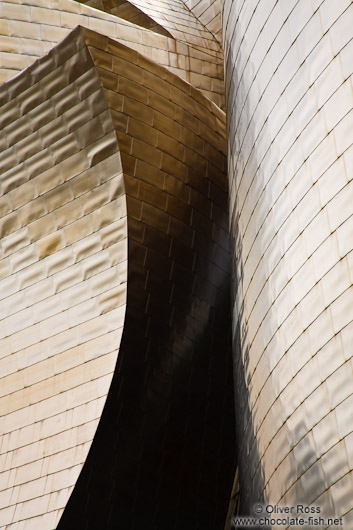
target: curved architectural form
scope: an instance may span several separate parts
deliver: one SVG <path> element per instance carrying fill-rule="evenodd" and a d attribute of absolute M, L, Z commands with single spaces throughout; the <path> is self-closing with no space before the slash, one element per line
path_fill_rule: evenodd
<path fill-rule="evenodd" d="M 0 3 L 0 95 L 0 217 L 0 425 L 0 528 L 6 530 L 137 530 L 222 530 L 228 509 L 227 530 L 231 527 L 235 501 L 240 497 L 237 512 L 251 515 L 254 503 L 317 506 L 322 517 L 343 518 L 344 528 L 353 527 L 353 376 L 352 353 L 353 319 L 353 214 L 352 204 L 353 118 L 353 6 L 350 0 L 22 0 L 5 0 Z M 231 304 L 233 319 L 233 365 L 231 369 L 228 323 Z M 231 386 L 234 377 L 237 442 L 233 434 Z M 238 468 L 230 496 L 236 453 Z M 228 145 L 228 185 L 226 174 L 226 141 Z M 229 268 L 228 225 L 231 243 Z"/>
<path fill-rule="evenodd" d="M 229 462 L 234 452 L 227 426 L 229 406 L 225 400 L 225 385 L 231 366 L 225 363 L 228 344 L 223 319 L 227 311 L 227 298 L 229 286 L 225 157 L 225 125 L 223 112 L 198 92 L 162 68 L 122 46 L 85 31 L 86 41 L 93 59 L 105 66 L 101 77 L 114 121 L 121 152 L 127 199 L 129 244 L 128 267 L 128 296 L 125 323 L 117 367 L 102 419 L 83 470 L 57 529 L 77 528 L 85 520 L 86 528 L 93 529 L 100 525 L 106 529 L 143 527 L 164 529 L 171 524 L 181 529 L 198 525 L 215 529 L 224 524 L 232 477 Z M 125 60 L 125 68 L 113 69 L 116 57 Z M 221 457 L 213 463 L 213 452 Z"/>
<path fill-rule="evenodd" d="M 201 23 L 198 18 L 187 6 L 183 0 L 174 0 L 171 2 L 168 0 L 161 0 L 157 3 L 150 0 L 90 0 L 82 2 L 110 13 L 157 32 L 176 39 L 182 42 L 186 42 L 195 47 L 207 50 L 208 55 L 221 50 L 220 43 L 206 26 Z"/>
<path fill-rule="evenodd" d="M 98 75 L 84 43 L 77 39 L 62 45 L 9 84 L 1 88 L 1 118 L 4 144 L 1 156 L 2 177 L 1 182 L 1 330 L 1 427 L 2 439 L 1 494 L 2 506 L 0 527 L 19 528 L 19 522 L 27 519 L 26 528 L 54 528 L 85 460 L 103 408 L 116 363 L 125 315 L 127 279 L 127 222 L 125 188 L 119 149 L 113 123 Z"/>
<path fill-rule="evenodd" d="M 88 0 L 80 2 L 87 5 L 114 15 L 125 20 L 127 20 L 132 23 L 168 37 L 173 37 L 166 29 L 147 14 L 132 3 L 127 0 Z"/>
<path fill-rule="evenodd" d="M 319 506 L 329 516 L 344 517 L 345 528 L 352 528 L 353 477 L 352 472 L 353 439 L 352 406 L 353 401 L 352 358 L 353 302 L 352 273 L 352 127 L 353 7 L 350 1 L 225 1 L 223 10 L 228 117 L 228 144 L 233 266 L 234 338 L 236 349 L 234 368 L 237 398 L 237 424 L 240 452 L 240 488 L 244 513 L 249 513 L 254 502 L 289 505 L 303 503 Z"/>
<path fill-rule="evenodd" d="M 130 4 L 134 5 L 156 20 L 157 23 L 167 29 L 169 33 L 182 42 L 186 42 L 198 48 L 206 50 L 210 54 L 221 50 L 220 44 L 211 32 L 204 26 L 187 6 L 183 0 L 174 0 L 171 2 L 168 0 L 160 0 L 157 4 L 151 0 L 128 0 Z"/>
<path fill-rule="evenodd" d="M 26 0 L 26 3 L 20 3 L 16 0 L 7 0 L 0 3 L 0 82 L 6 81 L 44 55 L 78 25 L 85 27 L 117 40 L 167 68 L 199 89 L 219 106 L 224 109 L 223 56 L 219 43 L 209 31 L 204 31 L 208 38 L 204 39 L 199 31 L 188 33 L 181 31 L 185 24 L 190 25 L 192 21 L 198 27 L 197 19 L 191 15 L 189 11 L 182 11 L 174 25 L 177 31 L 173 38 L 149 30 L 118 17 L 74 0 L 52 0 L 45 2 L 41 0 Z M 159 21 L 163 24 L 164 18 Z"/>
<path fill-rule="evenodd" d="M 201 23 L 204 26 L 214 35 L 219 42 L 222 42 L 222 19 L 221 12 L 222 4 L 221 0 L 185 0 L 186 5 Z"/>
<path fill-rule="evenodd" d="M 169 71 L 122 44 L 78 27 L 61 44 L 1 88 L 4 148 L 2 158 L 2 272 L 1 291 L 4 301 L 2 320 L 2 430 L 5 434 L 1 448 L 3 462 L 0 527 L 9 530 L 67 528 L 132 528 L 137 525 L 165 529 L 171 519 L 176 529 L 199 524 L 213 530 L 224 524 L 232 478 L 234 456 L 232 418 L 230 341 L 228 334 L 229 255 L 228 250 L 225 139 L 225 115 L 213 102 Z"/>

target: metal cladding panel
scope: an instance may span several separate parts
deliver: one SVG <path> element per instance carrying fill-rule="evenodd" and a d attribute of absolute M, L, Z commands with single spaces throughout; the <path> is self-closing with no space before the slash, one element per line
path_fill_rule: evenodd
<path fill-rule="evenodd" d="M 225 129 L 224 113 L 196 90 L 163 68 L 124 46 L 86 30 L 82 31 L 100 76 L 118 137 L 126 189 L 129 242 L 127 308 L 118 364 L 102 418 L 88 458 L 57 530 L 75 528 L 83 522 L 90 529 L 101 527 L 114 529 L 120 525 L 125 528 L 197 528 L 216 529 L 224 525 L 234 467 L 233 412 L 231 382 L 232 375 L 228 321 L 229 263 L 227 228 Z"/>
<path fill-rule="evenodd" d="M 225 115 L 216 105 L 178 77 L 130 48 L 86 29 L 76 28 L 62 43 L 1 89 L 3 137 L 1 190 L 2 276 L 0 291 L 5 300 L 1 322 L 3 391 L 1 457 L 3 462 L 0 528 L 52 530 L 61 517 L 58 529 L 136 527 L 181 529 L 202 527 L 215 530 L 224 524 L 234 468 L 234 445 L 229 316 L 229 267 L 225 132 Z"/>
<path fill-rule="evenodd" d="M 0 5 L 0 83 L 8 80 L 35 61 L 39 57 L 44 55 L 64 38 L 73 29 L 78 25 L 91 29 L 125 44 L 149 58 L 170 69 L 171 71 L 201 90 L 208 97 L 224 109 L 223 57 L 222 50 L 217 40 L 198 21 L 180 1 L 176 0 L 182 7 L 174 22 L 168 21 L 173 12 L 168 6 L 164 7 L 165 14 L 160 20 L 166 30 L 170 25 L 176 30 L 173 36 L 167 31 L 160 34 L 118 17 L 120 12 L 113 9 L 114 2 L 99 2 L 93 6 L 92 0 L 89 6 L 74 0 L 26 0 L 26 3 L 20 3 L 16 0 L 1 0 Z M 149 14 L 159 14 L 158 9 L 145 0 Z M 105 6 L 108 12 L 104 12 Z"/>
<path fill-rule="evenodd" d="M 0 480 L 0 528 L 51 529 L 56 526 L 85 460 L 99 420 L 115 367 L 124 321 L 127 284 L 127 228 L 126 201 L 120 155 L 113 125 L 101 85 L 91 58 L 81 36 L 77 32 L 76 37 L 67 41 L 14 80 L 0 88 L 0 117 L 3 146 L 0 156 L 1 177 L 0 352 L 1 467 Z"/>
<path fill-rule="evenodd" d="M 221 52 L 221 46 L 205 22 L 209 22 L 220 14 L 220 9 L 217 10 L 218 0 L 213 0 L 213 2 L 205 1 L 191 9 L 184 0 L 160 0 L 158 3 L 151 0 L 97 0 L 93 2 L 90 0 L 81 0 L 82 3 L 101 9 L 122 18 L 130 21 L 137 25 L 151 29 L 156 32 L 172 37 L 178 40 L 204 49 L 209 53 L 216 52 Z M 218 25 L 220 20 L 220 15 L 218 18 Z"/>
<path fill-rule="evenodd" d="M 220 42 L 222 42 L 222 18 L 221 14 L 222 6 L 222 0 L 183 0 L 186 5 L 195 16 L 216 38 Z"/>
<path fill-rule="evenodd" d="M 350 1 L 281 2 L 247 0 L 243 2 L 225 0 L 223 8 L 227 102 L 229 174 L 233 281 L 235 371 L 240 472 L 242 512 L 249 513 L 255 501 L 295 506 L 298 502 L 320 506 L 328 516 L 342 517 L 350 528 L 353 507 L 351 409 L 353 387 L 351 338 L 353 326 L 352 249 L 352 102 L 352 47 L 353 7 Z"/>

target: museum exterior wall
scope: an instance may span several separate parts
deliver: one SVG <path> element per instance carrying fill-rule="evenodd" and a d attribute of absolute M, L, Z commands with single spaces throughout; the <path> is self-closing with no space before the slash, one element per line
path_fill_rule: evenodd
<path fill-rule="evenodd" d="M 27 67 L 57 44 L 73 29 L 78 25 L 98 32 L 117 40 L 167 68 L 202 91 L 222 108 L 224 107 L 223 60 L 222 49 L 218 41 L 207 31 L 208 40 L 204 40 L 201 32 L 196 30 L 196 35 L 186 33 L 180 30 L 186 25 L 197 24 L 197 20 L 186 10 L 188 17 L 185 22 L 182 14 L 173 22 L 176 38 L 168 37 L 149 30 L 106 12 L 91 7 L 75 0 L 28 0 L 20 3 L 16 0 L 0 1 L 0 83 L 10 79 L 20 71 Z M 163 18 L 159 21 L 163 24 Z"/>
<path fill-rule="evenodd" d="M 128 290 L 125 323 L 116 370 L 103 415 L 88 457 L 57 530 L 76 528 L 84 521 L 87 529 L 143 528 L 151 530 L 202 528 L 215 530 L 224 525 L 234 469 L 235 452 L 232 425 L 233 410 L 229 324 L 229 269 L 225 142 L 225 114 L 198 91 L 162 67 L 114 41 L 84 30 L 85 40 L 99 72 L 115 127 L 120 149 L 126 189 L 129 239 L 128 262 Z"/>
<path fill-rule="evenodd" d="M 224 523 L 234 469 L 234 445 L 229 316 L 229 266 L 226 164 L 225 114 L 208 98 L 165 68 L 120 43 L 86 29 L 77 28 L 53 50 L 0 88 L 2 133 L 1 184 L 2 275 L 1 366 L 2 461 L 0 527 L 9 530 L 43 530 L 79 528 L 83 524 L 90 529 L 142 526 L 155 530 L 195 528 L 199 524 L 210 530 L 215 530 Z"/>
<path fill-rule="evenodd" d="M 85 460 L 104 405 L 116 363 L 125 315 L 127 279 L 127 225 L 125 192 L 120 155 L 113 124 L 98 76 L 87 50 L 83 47 L 63 47 L 42 59 L 21 76 L 0 89 L 2 133 L 1 224 L 1 389 L 1 498 L 0 527 L 14 528 L 11 522 L 26 521 L 25 529 L 54 528 Z"/>
<path fill-rule="evenodd" d="M 352 130 L 353 5 L 348 1 L 324 1 L 224 0 L 223 8 L 228 134 L 228 162 L 230 197 L 231 251 L 233 258 L 233 340 L 235 348 L 235 381 L 242 512 L 250 511 L 257 500 L 276 504 L 291 505 L 301 502 L 322 506 L 329 515 L 345 516 L 347 528 L 352 526 L 353 402 L 352 354 L 353 312 L 353 243 Z"/>
<path fill-rule="evenodd" d="M 185 0 L 185 3 L 187 6 L 198 19 L 210 32 L 214 34 L 217 39 L 222 43 L 222 15 L 221 17 L 222 0 Z"/>
<path fill-rule="evenodd" d="M 225 176 L 225 132 L 224 95 L 220 16 L 222 7 L 227 110 L 228 168 L 232 269 L 233 350 L 241 513 L 250 513 L 255 502 L 288 505 L 300 503 L 319 505 L 327 516 L 344 517 L 346 527 L 352 526 L 353 402 L 352 340 L 353 336 L 353 156 L 352 135 L 353 5 L 347 0 L 242 0 L 130 0 L 125 16 L 122 2 L 58 0 L 8 0 L 0 3 L 0 82 L 7 81 L 0 89 L 0 186 L 0 378 L 1 441 L 0 527 L 9 530 L 53 530 L 62 515 L 59 530 L 78 529 L 84 518 L 86 529 L 107 528 L 194 529 L 217 530 L 224 518 L 235 457 L 231 415 L 227 285 L 229 279 L 227 186 Z"/>

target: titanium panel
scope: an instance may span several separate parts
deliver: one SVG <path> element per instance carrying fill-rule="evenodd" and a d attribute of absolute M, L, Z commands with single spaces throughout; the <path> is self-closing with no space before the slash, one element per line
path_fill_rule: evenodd
<path fill-rule="evenodd" d="M 104 12 L 105 7 L 110 10 L 111 4 L 89 6 L 74 0 L 49 0 L 43 4 L 43 0 L 30 0 L 20 4 L 15 0 L 3 0 L 0 4 L 0 83 L 6 81 L 31 64 L 39 57 L 44 55 L 64 38 L 73 29 L 78 25 L 96 31 L 127 45 L 169 69 L 201 90 L 224 109 L 223 56 L 220 45 L 210 32 L 206 30 L 180 1 L 176 0 L 179 7 L 177 18 L 171 24 L 177 35 L 163 35 L 132 23 L 109 12 Z M 167 22 L 173 14 L 173 10 L 166 4 L 162 10 L 161 22 Z M 158 17 L 159 10 L 147 2 L 147 12 Z M 180 23 L 183 31 L 178 29 Z"/>
<path fill-rule="evenodd" d="M 115 528 L 119 523 L 130 529 L 142 524 L 148 528 L 217 528 L 224 525 L 234 466 L 234 442 L 228 295 L 229 289 L 229 264 L 224 113 L 206 97 L 166 69 L 120 43 L 88 30 L 77 27 L 60 45 L 0 89 L 5 142 L 2 157 L 1 229 L 2 233 L 1 292 L 6 301 L 1 319 L 3 392 L 1 405 L 4 412 L 1 457 L 4 467 L 0 526 L 9 530 L 18 528 L 52 530 L 62 516 L 58 528 L 96 527 Z"/>
<path fill-rule="evenodd" d="M 246 0 L 242 2 L 225 0 L 223 7 L 228 133 L 228 171 L 229 175 L 233 302 L 233 336 L 236 390 L 237 432 L 239 443 L 241 513 L 250 513 L 254 502 L 289 505 L 304 503 L 320 506 L 327 517 L 346 517 L 348 527 L 352 508 L 352 466 L 345 449 L 353 426 L 348 411 L 353 388 L 352 379 L 351 351 L 347 351 L 347 338 L 353 325 L 352 297 L 351 166 L 352 140 L 352 35 L 353 7 L 350 1 L 286 2 Z"/>
<path fill-rule="evenodd" d="M 125 191 L 118 144 L 102 88 L 91 58 L 83 42 L 73 39 L 37 62 L 19 77 L 0 88 L 2 137 L 6 143 L 0 155 L 2 217 L 0 222 L 1 248 L 0 393 L 1 427 L 0 528 L 52 529 L 56 526 L 88 453 L 106 398 L 117 358 L 124 320 L 127 284 L 127 224 Z"/>
<path fill-rule="evenodd" d="M 191 9 L 190 9 L 183 0 L 159 0 L 157 3 L 150 0 L 100 0 L 95 6 L 115 15 L 129 20 L 134 23 L 159 32 L 164 28 L 164 34 L 171 35 L 178 40 L 206 50 L 210 53 L 221 50 L 220 42 L 217 41 L 211 31 L 202 23 Z M 90 0 L 82 1 L 82 3 L 93 4 Z M 155 27 L 152 26 L 154 20 Z"/>
<path fill-rule="evenodd" d="M 229 286 L 225 141 L 225 114 L 198 91 L 163 68 L 124 46 L 87 30 L 81 30 L 100 75 L 120 146 L 126 193 L 129 237 L 127 309 L 118 363 L 101 422 L 88 458 L 57 530 L 73 528 L 85 522 L 87 528 L 97 528 L 98 524 L 108 529 L 121 525 L 125 528 L 195 528 L 199 525 L 213 530 L 224 525 L 234 469 L 234 440 L 232 426 L 231 360 L 227 318 Z M 118 69 L 113 66 L 124 60 L 129 67 Z"/>

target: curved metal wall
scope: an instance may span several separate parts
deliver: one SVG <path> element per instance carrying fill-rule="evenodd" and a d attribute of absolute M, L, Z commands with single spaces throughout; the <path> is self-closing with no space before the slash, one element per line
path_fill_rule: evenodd
<path fill-rule="evenodd" d="M 87 529 L 143 528 L 154 530 L 195 528 L 199 525 L 206 529 L 215 530 L 224 525 L 234 467 L 230 338 L 228 333 L 229 259 L 227 227 L 227 212 L 225 140 L 225 114 L 198 91 L 163 68 L 124 46 L 89 31 L 82 31 L 101 78 L 120 146 L 127 201 L 129 245 L 128 264 L 128 292 L 125 323 L 116 371 L 100 424 L 88 458 L 57 530 L 76 528 L 84 523 Z"/>
<path fill-rule="evenodd" d="M 83 40 L 56 49 L 14 80 L 0 88 L 2 140 L 1 165 L 1 242 L 0 399 L 1 421 L 0 528 L 52 529 L 56 526 L 88 453 L 108 392 L 117 359 L 125 315 L 128 257 L 126 199 L 120 155 L 114 127 L 99 78 Z"/>
<path fill-rule="evenodd" d="M 203 49 L 207 54 L 216 55 L 222 51 L 221 46 L 213 34 L 204 24 L 200 22 L 197 15 L 186 4 L 183 0 L 161 0 L 157 3 L 150 0 L 102 0 L 95 2 L 89 1 L 83 2 L 92 6 L 106 11 L 119 17 L 125 18 L 137 25 L 139 24 L 156 32 L 161 32 L 164 28 L 164 34 L 170 37 L 172 36 L 179 41 L 187 43 L 199 49 Z"/>
<path fill-rule="evenodd" d="M 4 465 L 0 490 L 0 528 L 52 530 L 59 522 L 59 529 L 134 528 L 138 525 L 155 530 L 197 528 L 215 530 L 224 524 L 234 465 L 233 411 L 229 325 L 229 265 L 225 133 L 225 113 L 188 83 L 130 48 L 89 30 L 77 28 L 54 49 L 1 88 L 3 136 L 1 195 L 2 270 L 1 293 L 5 297 L 2 318 L 2 431 L 1 459 Z"/>
<path fill-rule="evenodd" d="M 257 501 L 295 505 L 298 501 L 321 506 L 329 516 L 343 517 L 347 528 L 352 526 L 353 386 L 352 363 L 353 301 L 352 130 L 353 4 L 349 1 L 295 0 L 224 0 L 223 8 L 227 101 L 229 173 L 232 236 L 235 370 L 240 473 L 243 514 Z"/>
<path fill-rule="evenodd" d="M 220 42 L 222 42 L 222 19 L 221 14 L 222 4 L 222 0 L 185 0 L 185 4 L 190 10 L 198 19 L 216 38 Z"/>
<path fill-rule="evenodd" d="M 169 69 L 198 88 L 222 108 L 224 108 L 223 58 L 221 45 L 197 20 L 186 8 L 179 10 L 178 16 L 173 18 L 173 10 L 164 8 L 165 14 L 158 20 L 165 29 L 171 16 L 170 23 L 175 31 L 175 35 L 165 36 L 136 25 L 114 15 L 113 11 L 107 13 L 99 9 L 95 9 L 76 0 L 49 0 L 45 3 L 41 0 L 28 0 L 20 3 L 16 0 L 1 0 L 0 5 L 0 83 L 8 80 L 45 54 L 63 39 L 73 29 L 78 25 L 91 29 L 123 43 Z M 145 4 L 151 6 L 147 0 L 142 0 Z M 191 25 L 190 31 L 184 31 Z M 208 39 L 202 36 L 204 32 Z M 202 31 L 197 30 L 201 27 Z"/>

